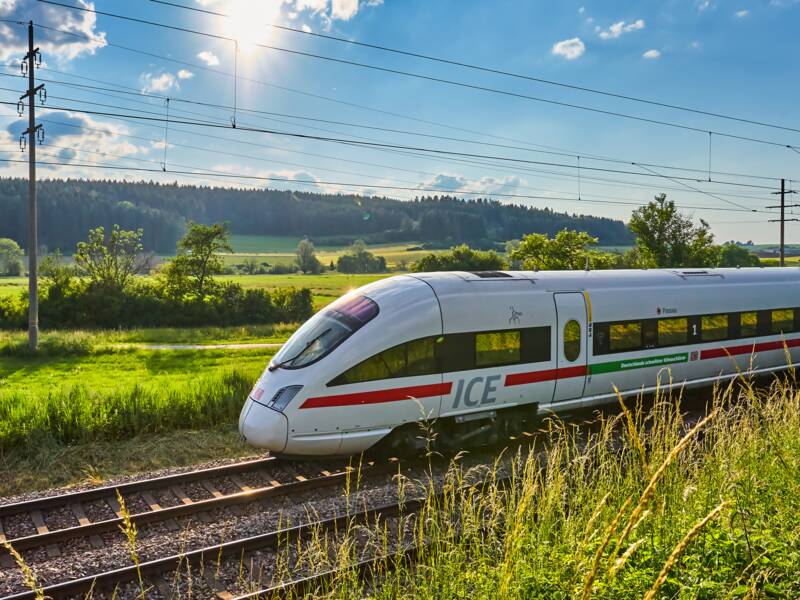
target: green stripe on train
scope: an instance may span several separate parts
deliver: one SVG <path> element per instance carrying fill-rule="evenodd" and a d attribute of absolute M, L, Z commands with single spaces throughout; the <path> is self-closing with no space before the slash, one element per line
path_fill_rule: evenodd
<path fill-rule="evenodd" d="M 688 353 L 681 353 L 659 356 L 623 360 L 589 365 L 591 375 L 651 367 L 655 367 L 688 362 Z"/>

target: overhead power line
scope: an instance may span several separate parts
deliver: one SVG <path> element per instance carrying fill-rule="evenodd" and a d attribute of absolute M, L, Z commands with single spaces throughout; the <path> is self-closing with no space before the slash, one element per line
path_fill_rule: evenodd
<path fill-rule="evenodd" d="M 449 85 L 513 97 L 612 116 L 704 134 L 710 133 L 727 138 L 791 149 L 795 146 L 786 143 L 702 128 L 625 113 L 543 98 L 515 92 L 452 80 L 349 60 L 265 44 L 258 42 L 255 46 L 285 53 L 388 73 L 416 78 Z M 37 0 L 47 4 L 59 6 L 73 10 L 85 12 L 196 35 L 237 43 L 236 39 L 229 37 L 139 18 L 102 11 L 83 6 L 74 6 L 53 0 Z"/>
<path fill-rule="evenodd" d="M 261 128 L 237 126 L 235 130 L 240 131 L 260 133 L 303 139 L 308 139 L 355 146 L 409 150 L 428 153 L 495 160 L 517 163 L 551 166 L 574 169 L 577 165 L 533 160 L 511 157 L 496 156 L 397 144 L 362 141 L 354 139 L 320 136 L 295 132 L 290 132 Z M 99 111 L 70 107 L 48 105 L 45 110 L 58 110 L 103 116 L 118 117 L 162 123 L 166 122 L 166 118 L 132 114 Z M 170 123 L 194 126 L 222 129 L 232 129 L 231 125 L 206 121 L 191 121 L 175 119 L 170 119 Z M 713 180 L 709 183 L 759 189 L 775 189 L 769 186 L 721 180 Z M 585 166 L 581 169 L 599 172 L 628 174 L 633 175 L 648 176 L 642 173 L 617 169 Z M 681 177 L 676 176 L 672 178 L 702 183 L 707 180 L 694 177 Z M 16 103 L 3 101 L 0 104 L 16 106 Z M 637 162 L 631 161 L 631 166 L 639 166 Z M 650 176 L 664 177 L 659 174 L 650 174 Z"/>
<path fill-rule="evenodd" d="M 181 175 L 221 177 L 236 179 L 266 181 L 323 186 L 350 187 L 365 189 L 379 189 L 442 193 L 445 190 L 420 187 L 412 187 L 377 185 L 370 183 L 340 182 L 316 180 L 302 180 L 254 175 L 237 174 L 218 171 L 193 171 L 171 169 L 134 167 L 122 165 L 109 165 L 89 162 L 37 161 L 38 165 L 88 168 Z M 581 202 L 596 204 L 607 204 L 631 206 L 641 206 L 641 202 L 588 200 L 569 197 L 542 196 L 502 193 L 491 193 L 498 196 L 527 199 L 554 201 Z M 754 211 L 746 209 L 700 206 L 690 206 L 682 205 L 683 208 L 729 212 L 763 212 L 771 215 L 766 211 Z M 484 192 L 457 191 L 448 193 L 456 196 L 461 195 L 483 196 L 488 195 Z M 0 159 L 0 162 L 11 163 L 27 163 L 28 161 L 16 159 Z"/>
<path fill-rule="evenodd" d="M 474 140 L 378 126 L 285 113 L 248 108 L 239 106 L 237 110 L 242 113 L 248 113 L 254 115 L 275 116 L 293 119 L 400 134 L 492 147 L 574 158 L 578 156 L 583 159 L 620 164 L 629 164 L 633 161 L 592 154 L 586 154 L 573 152 L 549 150 Z M 227 110 L 233 110 L 234 106 L 204 101 L 129 90 L 120 90 L 108 87 L 69 82 L 56 79 L 38 78 L 42 81 L 74 88 L 98 92 L 111 92 L 124 95 Z M 778 177 L 712 170 L 661 164 L 640 162 L 639 164 L 656 168 L 715 174 L 765 180 L 778 180 Z M 0 76 L 16 77 L 16 74 L 0 73 Z M 206 115 L 184 111 L 188 114 L 192 114 L 207 117 Z M 59 99 L 58 95 L 49 97 Z M 153 104 L 140 102 L 149 106 Z"/>
<path fill-rule="evenodd" d="M 273 23 L 268 23 L 264 25 L 280 30 L 382 51 L 449 65 L 555 86 L 654 106 L 682 111 L 754 125 L 800 133 L 800 129 L 746 118 L 638 97 L 542 78 L 474 64 L 386 46 L 325 34 Z M 149 0 L 155 3 L 215 16 L 230 17 L 230 15 L 217 11 L 182 4 L 165 0 Z"/>

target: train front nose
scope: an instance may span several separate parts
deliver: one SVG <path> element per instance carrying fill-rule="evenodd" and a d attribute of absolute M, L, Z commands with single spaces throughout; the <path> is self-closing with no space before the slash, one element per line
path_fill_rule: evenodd
<path fill-rule="evenodd" d="M 254 446 L 268 449 L 273 452 L 282 452 L 286 446 L 288 433 L 288 420 L 285 415 L 253 400 L 252 398 L 248 398 L 242 410 L 239 421 L 239 431 L 248 443 Z"/>

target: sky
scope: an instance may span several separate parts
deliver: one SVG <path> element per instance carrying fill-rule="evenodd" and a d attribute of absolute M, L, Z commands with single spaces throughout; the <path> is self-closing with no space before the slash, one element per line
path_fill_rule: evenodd
<path fill-rule="evenodd" d="M 66 4 L 192 30 L 202 35 L 29 0 L 0 0 L 0 147 L 0 160 L 27 161 L 18 139 L 28 125 L 15 106 L 26 85 L 18 65 L 27 50 L 27 28 L 16 23 L 33 20 L 43 65 L 34 72 L 48 93 L 43 105 L 37 100 L 37 117 L 44 127 L 44 143 L 37 147 L 40 177 L 76 177 L 351 193 L 409 199 L 436 191 L 627 220 L 635 207 L 663 191 L 694 219 L 707 221 L 718 239 L 775 243 L 779 233 L 773 206 L 781 178 L 800 180 L 800 82 L 798 76 L 800 0 L 673 0 L 643 2 L 422 0 L 173 0 L 189 9 L 146 0 L 57 0 Z M 309 35 L 305 32 L 398 49 L 525 76 L 492 73 Z M 570 88 L 554 82 L 769 124 L 759 125 Z M 0 176 L 27 176 L 27 164 L 0 161 Z M 787 223 L 787 241 L 800 243 L 800 222 Z"/>

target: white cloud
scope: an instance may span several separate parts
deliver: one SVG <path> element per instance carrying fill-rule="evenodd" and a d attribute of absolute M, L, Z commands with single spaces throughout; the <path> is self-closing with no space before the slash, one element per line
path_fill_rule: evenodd
<path fill-rule="evenodd" d="M 660 57 L 661 56 L 661 52 L 659 50 L 655 49 L 651 49 L 644 52 L 642 56 L 647 59 L 656 59 Z"/>
<path fill-rule="evenodd" d="M 70 61 L 84 54 L 91 55 L 107 44 L 105 32 L 98 32 L 96 28 L 96 15 L 89 12 L 79 12 L 52 5 L 46 5 L 35 0 L 0 0 L 0 17 L 11 20 L 27 21 L 32 19 L 34 23 L 55 29 L 36 28 L 36 44 L 40 49 L 44 60 Z M 19 60 L 27 51 L 27 28 L 13 24 L 0 30 L 0 61 Z M 90 9 L 94 9 L 94 3 L 78 0 L 78 5 Z"/>
<path fill-rule="evenodd" d="M 501 179 L 490 177 L 483 177 L 477 180 L 471 180 L 459 174 L 440 173 L 417 186 L 421 189 L 435 190 L 427 193 L 443 192 L 448 193 L 467 193 L 488 196 L 514 193 L 523 183 L 518 176 L 507 176 Z"/>
<path fill-rule="evenodd" d="M 578 10 L 578 14 L 582 15 L 585 14 L 586 10 L 587 9 L 583 6 L 581 6 Z"/>
<path fill-rule="evenodd" d="M 568 60 L 575 60 L 584 54 L 585 50 L 585 45 L 579 37 L 575 37 L 567 40 L 560 41 L 553 45 L 551 52 L 555 55 L 563 57 Z"/>
<path fill-rule="evenodd" d="M 375 7 L 383 5 L 384 1 L 385 0 L 366 0 L 366 5 L 371 7 Z"/>
<path fill-rule="evenodd" d="M 190 79 L 194 77 L 194 73 L 186 69 L 180 69 L 177 73 L 177 75 L 178 79 L 183 80 Z"/>
<path fill-rule="evenodd" d="M 358 0 L 332 0 L 331 7 L 331 19 L 347 20 L 351 19 L 358 11 Z"/>
<path fill-rule="evenodd" d="M 309 33 L 313 32 L 312 31 L 311 27 L 306 24 L 303 24 L 301 28 L 304 32 Z"/>
<path fill-rule="evenodd" d="M 737 18 L 742 18 L 747 17 L 750 13 L 750 11 L 746 9 L 742 10 L 740 10 L 734 13 Z"/>
<path fill-rule="evenodd" d="M 701 45 L 699 41 L 692 41 L 690 45 L 691 47 L 691 48 L 696 50 L 701 48 Z"/>
<path fill-rule="evenodd" d="M 645 27 L 645 22 L 642 18 L 628 24 L 624 20 L 612 24 L 608 29 L 604 30 L 598 27 L 597 30 L 599 34 L 599 37 L 606 40 L 619 38 L 622 34 L 644 29 Z"/>
<path fill-rule="evenodd" d="M 140 81 L 142 85 L 142 93 L 165 92 L 173 88 L 179 88 L 177 78 L 171 73 L 167 72 L 163 72 L 160 74 L 156 75 L 149 73 L 145 73 L 140 76 Z"/>
<path fill-rule="evenodd" d="M 209 51 L 203 51 L 199 53 L 198 52 L 197 57 L 204 62 L 209 66 L 218 66 L 220 63 L 219 59 L 213 52 Z"/>
<path fill-rule="evenodd" d="M 697 0 L 697 8 L 699 12 L 704 12 L 716 8 L 712 0 Z"/>

